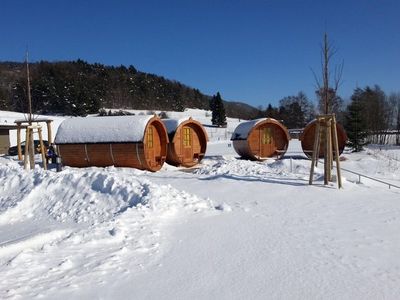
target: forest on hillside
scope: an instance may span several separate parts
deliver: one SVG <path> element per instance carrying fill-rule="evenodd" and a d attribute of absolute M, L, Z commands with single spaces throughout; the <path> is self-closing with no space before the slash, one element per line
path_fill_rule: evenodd
<path fill-rule="evenodd" d="M 85 115 L 91 113 L 97 113 L 101 108 L 138 109 L 169 111 L 181 111 L 186 108 L 210 109 L 209 104 L 211 97 L 203 94 L 197 89 L 189 87 L 177 81 L 167 79 L 163 77 L 139 71 L 133 66 L 107 66 L 97 63 L 91 64 L 79 59 L 71 62 L 49 62 L 43 61 L 30 64 L 31 91 L 33 112 L 43 114 Z M 0 66 L 0 110 L 27 111 L 27 79 L 25 63 L 3 62 Z M 227 116 L 250 119 L 257 115 L 257 109 L 246 104 L 242 103 L 224 101 Z"/>

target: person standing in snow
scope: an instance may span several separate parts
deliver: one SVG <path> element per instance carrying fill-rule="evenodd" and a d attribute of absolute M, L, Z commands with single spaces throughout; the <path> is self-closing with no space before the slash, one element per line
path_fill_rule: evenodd
<path fill-rule="evenodd" d="M 54 148 L 54 144 L 51 144 L 47 150 L 46 156 L 47 162 L 48 164 L 50 161 L 51 159 L 51 163 L 56 163 L 56 153 Z"/>

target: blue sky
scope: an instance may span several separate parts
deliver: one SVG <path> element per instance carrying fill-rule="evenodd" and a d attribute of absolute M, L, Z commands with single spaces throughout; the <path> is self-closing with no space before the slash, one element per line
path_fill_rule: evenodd
<path fill-rule="evenodd" d="M 359 0 L 313 1 L 309 0 L 221 1 L 215 0 L 115 1 L 39 0 L 35 1 L 3 0 L 1 4 L 0 33 L 1 38 L 0 61 L 23 61 L 27 45 L 32 60 L 72 60 L 80 58 L 89 62 L 98 62 L 109 65 L 133 65 L 139 70 L 160 75 L 199 89 L 204 93 L 211 95 L 219 91 L 225 100 L 242 101 L 254 106 L 276 104 L 281 98 L 304 91 L 310 99 L 314 100 L 315 81 L 311 69 L 320 74 L 320 47 L 324 32 L 328 32 L 329 38 L 338 50 L 332 61 L 333 65 L 344 61 L 343 81 L 338 93 L 348 99 L 355 87 L 378 84 L 388 93 L 400 91 L 400 0 Z"/>

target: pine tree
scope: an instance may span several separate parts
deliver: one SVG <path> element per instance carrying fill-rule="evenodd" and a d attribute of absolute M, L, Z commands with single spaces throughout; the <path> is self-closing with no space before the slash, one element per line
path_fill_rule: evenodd
<path fill-rule="evenodd" d="M 352 148 L 354 152 L 358 152 L 363 150 L 363 146 L 366 144 L 367 130 L 365 115 L 363 113 L 364 111 L 362 99 L 363 90 L 357 88 L 354 92 L 351 98 L 351 102 L 348 107 L 346 117 L 345 127 L 348 137 L 348 145 Z"/>
<path fill-rule="evenodd" d="M 279 117 L 279 111 L 278 109 L 274 107 L 269 103 L 265 112 L 266 116 L 266 117 L 271 118 L 278 119 Z"/>
<path fill-rule="evenodd" d="M 226 114 L 223 102 L 219 92 L 217 92 L 217 94 L 213 96 L 211 100 L 210 101 L 210 108 L 212 111 L 212 124 L 221 127 L 226 126 L 227 122 L 226 121 Z"/>

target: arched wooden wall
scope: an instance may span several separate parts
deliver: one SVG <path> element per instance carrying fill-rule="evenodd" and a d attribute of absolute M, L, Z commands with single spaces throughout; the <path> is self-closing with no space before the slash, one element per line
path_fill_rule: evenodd
<path fill-rule="evenodd" d="M 259 119 L 240 123 L 233 134 L 231 140 L 232 140 L 235 151 L 243 158 L 254 160 L 263 160 L 267 158 L 274 157 L 280 158 L 285 154 L 289 144 L 290 136 L 287 129 L 283 124 L 276 120 L 271 118 Z"/>
<path fill-rule="evenodd" d="M 200 162 L 203 158 L 206 151 L 208 138 L 207 134 L 203 126 L 199 122 L 190 118 L 187 120 L 182 121 L 176 120 L 163 120 L 164 123 L 168 131 L 170 143 L 168 144 L 167 163 L 176 166 L 192 167 Z"/>
<path fill-rule="evenodd" d="M 316 125 L 316 119 L 307 124 L 299 138 L 303 151 L 307 157 L 311 158 L 313 149 L 315 133 Z M 341 155 L 345 147 L 347 139 L 347 135 L 342 125 L 336 122 L 339 151 L 339 155 Z M 324 158 L 324 141 L 325 135 L 321 135 L 319 154 L 319 158 Z"/>
<path fill-rule="evenodd" d="M 92 166 L 103 167 L 113 165 L 117 167 L 130 167 L 143 170 L 156 171 L 161 168 L 166 159 L 167 153 L 168 136 L 165 126 L 158 117 L 152 117 L 147 119 L 140 116 L 123 116 L 119 117 L 94 117 L 85 119 L 91 119 L 96 118 L 96 122 L 103 126 L 97 129 L 103 131 L 104 135 L 109 136 L 108 141 L 101 137 L 98 142 L 91 137 L 87 139 L 68 140 L 59 135 L 60 130 L 63 132 L 76 128 L 76 126 L 70 126 L 70 129 L 62 127 L 65 121 L 61 124 L 57 133 L 55 141 L 57 145 L 58 152 L 62 159 L 62 163 L 67 166 L 76 167 L 87 167 Z M 126 121 L 132 126 L 132 137 L 127 136 L 130 132 L 125 130 L 126 134 L 120 134 L 118 124 L 122 125 Z M 139 134 L 134 132 L 139 128 L 143 128 L 143 132 Z M 113 122 L 117 118 L 125 118 L 118 121 L 116 126 Z M 72 118 L 65 127 L 73 122 Z M 98 132 L 93 132 L 93 135 L 98 135 Z M 117 138 L 112 138 L 114 132 Z M 141 122 L 146 122 L 146 124 L 138 124 Z M 91 130 L 95 131 L 96 127 Z M 91 120 L 87 120 L 89 124 Z"/>

